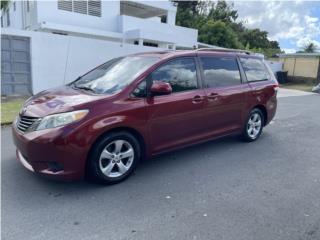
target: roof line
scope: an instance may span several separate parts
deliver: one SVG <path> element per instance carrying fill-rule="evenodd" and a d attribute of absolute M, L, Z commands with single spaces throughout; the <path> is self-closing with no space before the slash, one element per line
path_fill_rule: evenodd
<path fill-rule="evenodd" d="M 229 52 L 242 53 L 250 55 L 253 53 L 251 52 L 246 50 L 236 49 L 222 49 L 206 48 L 202 48 L 194 50 L 197 51 L 206 51 L 221 52 Z"/>

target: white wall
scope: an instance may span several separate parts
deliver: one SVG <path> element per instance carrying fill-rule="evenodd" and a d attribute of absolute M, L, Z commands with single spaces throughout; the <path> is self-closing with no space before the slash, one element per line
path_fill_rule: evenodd
<path fill-rule="evenodd" d="M 12 6 L 9 8 L 10 12 L 11 23 L 10 27 L 17 28 L 21 29 L 22 27 L 22 6 L 23 2 L 16 1 L 15 3 L 16 5 L 16 9 L 15 11 L 13 7 L 13 3 L 12 1 L 8 3 Z"/>
<path fill-rule="evenodd" d="M 28 29 L 36 29 L 40 23 L 45 22 L 64 25 L 69 25 L 113 32 L 120 32 L 121 30 L 118 23 L 118 17 L 120 14 L 120 1 L 101 1 L 101 17 L 99 17 L 61 10 L 58 9 L 57 4 L 57 0 L 52 0 L 48 1 L 42 0 L 37 1 L 31 0 L 29 1 L 30 11 L 27 13 L 27 2 L 25 1 L 11 0 L 9 6 L 11 23 L 11 27 L 20 29 L 24 29 L 23 22 Z M 170 1 L 141 1 L 143 4 L 167 10 L 168 12 L 167 20 L 169 25 L 175 25 L 176 6 L 175 8 Z M 16 5 L 16 11 L 13 10 L 13 1 Z M 22 13 L 22 8 L 25 11 Z"/>
<path fill-rule="evenodd" d="M 81 37 L 57 35 L 50 33 L 38 32 L 12 29 L 6 28 L 8 29 L 2 29 L 2 34 L 30 37 L 31 49 L 31 65 L 32 83 L 33 95 L 43 90 L 61 85 L 72 81 L 81 75 L 112 58 L 133 53 L 147 51 L 159 51 L 164 49 L 127 44 L 121 47 L 121 43 L 117 43 L 108 41 Z"/>
<path fill-rule="evenodd" d="M 15 2 L 16 8 L 16 10 L 15 11 L 13 5 L 13 1 L 10 1 L 7 9 L 6 10 L 6 11 L 1 10 L 1 15 L 3 19 L 3 26 L 6 27 L 22 29 L 22 11 L 21 6 L 22 8 L 22 2 L 17 1 Z M 10 20 L 10 26 L 8 26 L 7 17 L 7 12 L 9 12 Z"/>
<path fill-rule="evenodd" d="M 38 9 L 38 22 L 49 22 L 58 24 L 62 24 L 71 25 L 103 30 L 108 31 L 118 31 L 118 26 L 117 17 L 120 13 L 120 1 L 101 1 L 101 11 L 102 15 L 99 17 L 61 10 L 57 9 L 57 0 L 53 1 L 37 1 Z"/>
<path fill-rule="evenodd" d="M 136 38 L 150 39 L 151 40 L 175 43 L 180 46 L 188 47 L 192 47 L 197 44 L 198 30 L 194 29 L 171 25 L 163 23 L 157 22 L 147 19 L 143 19 L 130 16 L 126 16 L 122 15 L 123 16 L 118 16 L 119 20 L 119 25 L 122 32 L 126 32 L 127 37 Z"/>

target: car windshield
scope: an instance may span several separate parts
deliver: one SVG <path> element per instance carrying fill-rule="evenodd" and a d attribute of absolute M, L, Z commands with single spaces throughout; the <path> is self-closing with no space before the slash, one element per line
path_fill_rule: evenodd
<path fill-rule="evenodd" d="M 87 90 L 95 93 L 102 94 L 114 94 L 119 92 L 127 86 L 142 73 L 160 59 L 156 57 L 129 56 L 128 57 L 124 57 L 113 59 L 85 74 L 71 84 L 76 88 Z"/>

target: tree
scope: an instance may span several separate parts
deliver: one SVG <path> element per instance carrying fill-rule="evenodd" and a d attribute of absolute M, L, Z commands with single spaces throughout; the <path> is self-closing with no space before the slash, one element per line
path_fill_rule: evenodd
<path fill-rule="evenodd" d="M 216 21 L 210 20 L 200 28 L 199 31 L 201 33 L 199 36 L 199 41 L 204 42 L 208 44 L 217 45 L 222 47 L 231 48 L 244 48 L 238 40 L 237 36 L 233 31 L 226 23 L 220 20 Z"/>
<path fill-rule="evenodd" d="M 313 42 L 310 42 L 303 47 L 303 51 L 302 52 L 308 53 L 312 53 L 316 52 L 318 48 Z"/>
<path fill-rule="evenodd" d="M 176 23 L 177 25 L 186 27 L 191 28 L 195 28 L 197 19 L 199 17 L 197 7 L 198 9 L 199 3 L 200 5 L 199 1 L 173 1 L 176 6 L 177 6 Z"/>
<path fill-rule="evenodd" d="M 226 1 L 219 1 L 215 4 L 213 4 L 209 10 L 208 18 L 216 21 L 231 22 L 235 22 L 238 17 L 238 15 L 237 11 L 233 9 L 233 4 L 229 5 L 228 5 Z"/>
<path fill-rule="evenodd" d="M 204 43 L 217 45 L 223 47 L 239 48 L 261 52 L 268 56 L 272 56 L 281 52 L 278 41 L 270 41 L 268 38 L 268 32 L 257 29 L 247 29 L 242 21 L 237 21 L 238 17 L 238 12 L 234 9 L 234 5 L 230 4 L 223 0 L 218 0 L 217 2 L 205 0 L 191 1 L 181 1 L 173 0 L 177 7 L 176 24 L 181 26 L 198 29 L 198 39 Z"/>
<path fill-rule="evenodd" d="M 271 46 L 271 44 L 267 37 L 268 33 L 266 31 L 262 31 L 258 29 L 245 29 L 244 32 L 240 33 L 242 36 L 242 41 L 246 43 L 246 44 L 249 43 L 251 48 L 270 48 Z"/>
<path fill-rule="evenodd" d="M 9 1 L 10 0 L 1 0 L 1 10 L 6 9 L 8 7 Z"/>

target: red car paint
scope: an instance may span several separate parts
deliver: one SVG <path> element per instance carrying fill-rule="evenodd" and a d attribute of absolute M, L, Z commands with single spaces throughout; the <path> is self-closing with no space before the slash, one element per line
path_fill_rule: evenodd
<path fill-rule="evenodd" d="M 78 180 L 85 176 L 86 165 L 91 147 L 99 138 L 111 130 L 126 129 L 138 136 L 145 146 L 144 151 L 145 156 L 149 158 L 157 154 L 227 135 L 241 133 L 248 114 L 256 106 L 260 107 L 267 115 L 267 125 L 275 115 L 277 103 L 276 94 L 277 81 L 272 77 L 266 81 L 254 82 L 244 82 L 238 86 L 215 88 L 204 88 L 202 72 L 197 68 L 200 78 L 200 88 L 196 90 L 173 93 L 161 96 L 141 98 L 133 97 L 131 93 L 139 83 L 143 80 L 161 64 L 175 58 L 186 56 L 197 58 L 201 56 L 229 56 L 254 57 L 239 53 L 200 51 L 178 51 L 162 53 L 149 53 L 139 54 L 139 56 L 152 56 L 159 57 L 159 61 L 138 77 L 122 91 L 114 95 L 110 96 L 93 94 L 89 92 L 74 89 L 69 86 L 64 86 L 39 93 L 27 101 L 23 110 L 23 115 L 33 117 L 42 117 L 52 114 L 86 109 L 90 111 L 82 120 L 64 126 L 50 129 L 20 133 L 14 123 L 12 129 L 14 141 L 17 148 L 17 157 L 28 169 L 37 173 L 51 177 L 67 180 Z M 64 168 L 60 171 L 52 171 L 49 166 L 51 162 L 58 163 Z"/>

